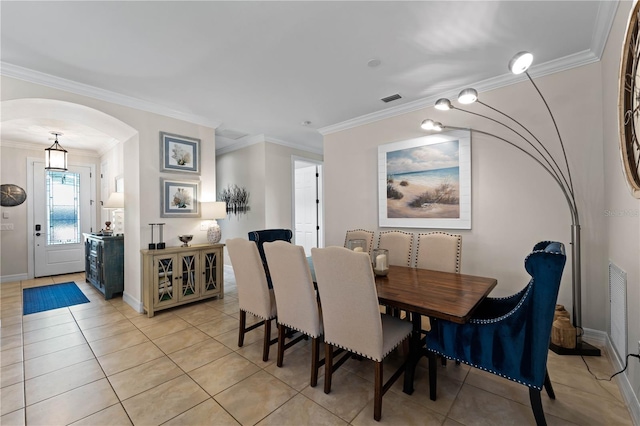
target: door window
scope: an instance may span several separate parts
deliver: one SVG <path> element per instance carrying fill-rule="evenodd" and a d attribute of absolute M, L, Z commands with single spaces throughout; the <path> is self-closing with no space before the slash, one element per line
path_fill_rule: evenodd
<path fill-rule="evenodd" d="M 46 171 L 46 186 L 47 226 L 49 231 L 47 234 L 47 245 L 72 244 L 81 243 L 80 214 L 79 204 L 80 192 L 80 173 L 53 171 Z"/>

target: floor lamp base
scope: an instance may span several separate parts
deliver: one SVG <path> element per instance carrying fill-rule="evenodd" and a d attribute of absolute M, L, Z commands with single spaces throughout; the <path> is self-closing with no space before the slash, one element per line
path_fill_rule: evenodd
<path fill-rule="evenodd" d="M 550 343 L 549 347 L 551 351 L 559 355 L 571 355 L 594 356 L 601 356 L 601 352 L 600 349 L 581 340 L 576 346 L 576 348 L 566 348 Z"/>

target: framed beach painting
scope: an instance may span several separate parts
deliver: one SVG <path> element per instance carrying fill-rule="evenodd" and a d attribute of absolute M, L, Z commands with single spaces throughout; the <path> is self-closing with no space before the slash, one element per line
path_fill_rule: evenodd
<path fill-rule="evenodd" d="M 385 227 L 471 229 L 471 166 L 470 131 L 457 130 L 449 132 L 386 144 L 378 147 L 379 226 Z"/>
<path fill-rule="evenodd" d="M 196 218 L 201 216 L 199 208 L 200 181 L 184 181 L 169 179 L 161 179 L 161 217 L 165 217 Z"/>
<path fill-rule="evenodd" d="M 160 131 L 161 167 L 161 172 L 180 172 L 196 174 L 200 174 L 200 140 L 198 139 L 181 136 Z"/>

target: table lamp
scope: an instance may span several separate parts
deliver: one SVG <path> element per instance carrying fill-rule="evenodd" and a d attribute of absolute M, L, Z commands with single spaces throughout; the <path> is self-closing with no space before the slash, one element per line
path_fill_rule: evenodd
<path fill-rule="evenodd" d="M 202 213 L 203 219 L 210 221 L 207 233 L 207 239 L 210 244 L 218 244 L 221 238 L 221 229 L 216 220 L 226 218 L 227 214 L 226 202 L 204 202 L 203 204 Z"/>
<path fill-rule="evenodd" d="M 113 224 L 114 222 L 114 227 L 119 229 L 121 224 L 121 220 L 116 220 L 115 213 L 118 210 L 122 210 L 124 207 L 124 193 L 118 192 L 113 192 L 102 207 L 108 210 L 111 210 L 110 215 L 113 214 L 114 216 Z M 114 232 L 111 228 L 112 221 L 106 221 L 105 223 L 106 227 L 104 231 L 108 233 Z M 118 233 L 117 231 L 113 233 Z"/>

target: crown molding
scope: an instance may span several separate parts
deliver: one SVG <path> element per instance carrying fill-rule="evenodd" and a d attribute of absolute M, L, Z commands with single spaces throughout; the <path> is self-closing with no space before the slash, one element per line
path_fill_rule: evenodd
<path fill-rule="evenodd" d="M 224 139 L 225 143 L 231 141 L 231 144 L 222 148 L 216 150 L 216 156 L 221 155 L 245 148 L 252 145 L 263 142 L 267 142 L 306 152 L 323 155 L 323 150 L 297 144 L 261 134 L 246 136 L 235 141 L 217 136 L 216 139 Z"/>
<path fill-rule="evenodd" d="M 592 40 L 591 45 L 591 51 L 593 51 L 598 58 L 602 57 L 610 31 L 612 27 L 619 4 L 619 1 L 607 1 L 599 3 L 599 8 Z"/>
<path fill-rule="evenodd" d="M 25 142 L 20 142 L 8 140 L 2 140 L 0 143 L 0 147 L 14 148 L 18 149 L 27 150 L 39 151 L 40 150 L 45 151 L 43 150 L 50 145 L 44 144 Z M 113 145 L 107 149 L 99 151 L 85 150 L 73 149 L 70 154 L 74 155 L 98 158 L 115 145 Z"/>
<path fill-rule="evenodd" d="M 0 75 L 26 81 L 96 99 L 132 108 L 157 114 L 208 127 L 215 129 L 221 125 L 221 122 L 204 117 L 175 110 L 147 101 L 70 80 L 26 68 L 2 61 L 0 61 Z"/>

